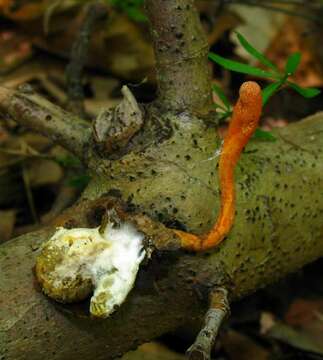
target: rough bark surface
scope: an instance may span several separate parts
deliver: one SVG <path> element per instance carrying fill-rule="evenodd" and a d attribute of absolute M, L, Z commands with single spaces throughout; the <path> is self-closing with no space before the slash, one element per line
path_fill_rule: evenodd
<path fill-rule="evenodd" d="M 153 42 L 156 61 L 157 80 L 159 89 L 159 94 L 158 101 L 165 109 L 180 110 L 193 110 L 197 112 L 208 112 L 211 101 L 210 74 L 207 64 L 208 45 L 206 35 L 199 20 L 199 16 L 195 8 L 193 0 L 145 0 L 146 7 L 152 30 L 151 33 Z"/>
<path fill-rule="evenodd" d="M 42 242 L 47 240 L 55 229 L 49 228 L 23 236 L 0 246 L 0 360 L 41 360 L 46 357 L 52 360 L 101 360 L 113 359 L 144 342 L 204 315 L 208 291 L 215 286 L 227 287 L 232 301 L 242 297 L 323 255 L 323 114 L 321 113 L 277 131 L 277 142 L 253 141 L 249 143 L 236 169 L 237 211 L 234 225 L 227 239 L 212 252 L 201 254 L 190 254 L 179 251 L 155 252 L 151 260 L 141 267 L 135 287 L 123 305 L 110 318 L 101 321 L 90 319 L 87 314 L 87 304 L 63 306 L 49 300 L 41 293 L 33 274 L 33 267 Z M 110 156 L 105 156 L 98 148 L 88 123 L 66 112 L 28 91 L 18 92 L 0 88 L 0 110 L 11 116 L 18 122 L 46 135 L 81 158 L 88 167 L 92 180 L 82 196 L 85 205 L 89 200 L 98 201 L 107 195 L 119 197 L 126 203 L 129 210 L 134 210 L 168 226 L 200 234 L 210 229 L 219 209 L 219 196 L 217 166 L 221 142 L 217 135 L 214 115 L 210 114 L 210 87 L 206 56 L 207 47 L 192 0 L 145 0 L 151 23 L 158 70 L 159 98 L 158 103 L 146 107 L 143 125 L 122 149 Z M 80 215 L 75 208 L 69 211 Z"/>
<path fill-rule="evenodd" d="M 103 321 L 95 321 L 87 318 L 81 307 L 56 305 L 41 294 L 34 279 L 33 268 L 40 244 L 50 236 L 53 228 L 26 235 L 0 246 L 0 360 L 42 359 L 46 356 L 53 360 L 76 359 L 112 359 L 142 343 L 188 322 L 193 318 L 203 316 L 206 304 L 197 295 L 213 285 L 225 286 L 229 288 L 232 300 L 239 298 L 297 269 L 323 255 L 323 136 L 323 114 L 321 113 L 277 131 L 278 140 L 274 143 L 253 140 L 247 147 L 236 170 L 237 197 L 237 215 L 233 229 L 227 239 L 214 251 L 208 254 L 165 253 L 157 255 L 141 269 L 136 285 L 127 300 L 113 316 Z M 218 209 L 218 196 L 216 171 L 217 157 L 215 153 L 218 146 L 214 128 L 201 121 L 182 114 L 178 121 L 172 121 L 172 136 L 160 143 L 153 144 L 144 151 L 130 153 L 122 158 L 114 161 L 103 160 L 83 197 L 95 199 L 108 192 L 119 193 L 134 207 L 165 223 L 176 224 L 198 233 L 204 231 L 210 227 Z"/>

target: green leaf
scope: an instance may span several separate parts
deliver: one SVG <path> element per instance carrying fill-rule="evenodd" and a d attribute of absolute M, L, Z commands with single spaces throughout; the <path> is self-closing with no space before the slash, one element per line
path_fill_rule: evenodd
<path fill-rule="evenodd" d="M 107 0 L 110 4 L 120 9 L 124 12 L 133 20 L 139 22 L 145 22 L 148 20 L 144 13 L 141 11 L 142 5 L 143 7 L 144 0 Z"/>
<path fill-rule="evenodd" d="M 273 142 L 277 140 L 277 139 L 273 134 L 272 132 L 262 130 L 262 129 L 257 128 L 255 132 L 253 137 L 256 139 L 262 140 L 269 141 Z"/>
<path fill-rule="evenodd" d="M 247 52 L 262 63 L 262 64 L 267 66 L 275 71 L 279 72 L 278 71 L 277 67 L 264 55 L 261 53 L 250 44 L 240 33 L 236 32 L 237 37 L 240 43 Z"/>
<path fill-rule="evenodd" d="M 290 55 L 287 60 L 285 68 L 285 73 L 289 76 L 293 75 L 295 72 L 301 60 L 301 53 L 297 52 Z"/>
<path fill-rule="evenodd" d="M 217 103 L 213 102 L 213 104 L 212 104 L 215 109 L 219 109 L 223 111 L 224 112 L 228 111 L 227 110 L 225 107 Z"/>
<path fill-rule="evenodd" d="M 227 97 L 226 96 L 221 88 L 215 84 L 212 85 L 212 90 L 216 93 L 223 103 L 225 106 L 227 111 L 228 110 L 231 108 L 231 104 Z"/>
<path fill-rule="evenodd" d="M 288 81 L 287 84 L 301 95 L 306 98 L 311 98 L 316 96 L 320 94 L 321 92 L 322 91 L 316 88 L 304 88 L 294 83 Z"/>
<path fill-rule="evenodd" d="M 237 72 L 247 74 L 254 76 L 268 78 L 277 78 L 277 74 L 272 72 L 267 71 L 242 63 L 224 58 L 214 53 L 210 52 L 209 55 L 209 59 L 210 59 L 218 64 L 224 68 L 228 70 Z"/>
<path fill-rule="evenodd" d="M 127 15 L 133 20 L 139 22 L 147 22 L 148 20 L 148 19 L 142 11 L 136 8 L 131 8 L 127 9 Z"/>
<path fill-rule="evenodd" d="M 232 112 L 233 114 L 232 110 L 229 110 L 221 114 L 221 119 L 226 119 L 232 116 Z"/>
<path fill-rule="evenodd" d="M 284 82 L 284 80 L 280 80 L 282 81 L 275 82 L 268 85 L 262 90 L 263 107 L 266 104 L 271 96 L 278 91 L 283 84 Z"/>
<path fill-rule="evenodd" d="M 55 159 L 55 161 L 59 164 L 64 167 L 81 167 L 81 163 L 79 159 L 71 155 L 68 155 L 64 156 L 57 156 Z"/>
<path fill-rule="evenodd" d="M 75 176 L 71 178 L 67 181 L 67 184 L 72 187 L 83 190 L 86 187 L 90 180 L 90 176 L 86 174 L 82 174 L 84 175 Z"/>

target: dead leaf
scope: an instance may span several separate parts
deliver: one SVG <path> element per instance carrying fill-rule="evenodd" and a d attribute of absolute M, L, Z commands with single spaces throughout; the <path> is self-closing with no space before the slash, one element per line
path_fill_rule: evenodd
<path fill-rule="evenodd" d="M 142 345 L 135 351 L 128 352 L 127 354 L 122 357 L 122 360 L 186 360 L 186 356 L 179 354 L 156 342 L 152 342 L 148 343 Z"/>
<path fill-rule="evenodd" d="M 0 32 L 0 74 L 8 72 L 12 69 L 16 67 L 30 58 L 32 54 L 31 42 L 23 35 L 14 31 L 5 30 Z"/>
<path fill-rule="evenodd" d="M 229 330 L 228 332 L 224 333 L 221 338 L 221 342 L 224 348 L 226 353 L 229 355 L 229 359 L 234 360 L 248 360 L 252 359 L 263 360 L 269 360 L 269 352 L 261 346 L 256 343 L 249 337 L 243 334 L 233 330 Z"/>
<path fill-rule="evenodd" d="M 44 185 L 54 184 L 60 181 L 63 176 L 63 172 L 60 166 L 56 163 L 50 160 L 42 159 L 33 159 L 30 161 L 28 161 L 28 166 L 27 164 L 26 169 L 31 187 L 43 186 Z"/>
<path fill-rule="evenodd" d="M 0 0 L 0 13 L 13 20 L 28 21 L 38 17 L 42 15 L 47 1 L 41 0 L 34 0 L 31 2 L 26 2 L 22 3 L 16 0 Z"/>
<path fill-rule="evenodd" d="M 235 4 L 229 7 L 233 11 L 242 19 L 242 24 L 235 29 L 244 36 L 258 51 L 263 52 L 270 46 L 280 30 L 287 16 L 278 12 L 271 12 L 266 9 L 259 7 L 252 7 Z M 236 47 L 235 50 L 236 54 L 245 59 L 252 64 L 256 64 L 257 62 L 240 44 L 235 34 L 231 33 L 231 40 L 235 43 Z"/>
<path fill-rule="evenodd" d="M 268 313 L 263 313 L 260 320 L 261 334 L 262 334 L 270 338 L 278 340 L 293 347 L 307 352 L 312 352 L 323 356 L 323 350 L 322 337 L 318 341 L 308 333 L 302 330 L 295 329 L 295 328 L 288 325 L 283 322 L 276 319 L 272 314 Z"/>
<path fill-rule="evenodd" d="M 8 240 L 12 237 L 14 227 L 16 219 L 16 211 L 14 210 L 0 210 L 0 243 L 4 242 Z"/>
<path fill-rule="evenodd" d="M 317 342 L 322 342 L 323 326 L 323 300 L 312 300 L 298 299 L 292 303 L 288 311 L 285 316 L 286 322 L 290 325 L 296 327 L 303 332 L 307 334 Z"/>
<path fill-rule="evenodd" d="M 0 124 L 0 145 L 7 141 L 9 137 L 8 131 Z"/>
<path fill-rule="evenodd" d="M 89 54 L 88 65 L 94 68 L 108 71 L 121 78 L 136 81 L 141 81 L 146 75 L 150 79 L 154 79 L 154 56 L 148 29 L 148 24 L 139 24 L 132 21 L 125 15 L 118 13 L 111 13 L 108 18 L 105 24 L 99 26 L 92 38 Z M 59 16 L 54 16 L 51 20 L 50 33 L 47 37 L 39 31 L 39 25 L 32 28 L 26 29 L 33 37 L 36 45 L 49 51 L 65 57 L 69 57 L 72 45 L 76 38 L 84 17 L 84 12 L 80 11 L 78 13 L 74 12 L 73 15 L 66 13 Z M 65 26 L 68 21 L 69 27 Z"/>
<path fill-rule="evenodd" d="M 296 72 L 292 78 L 297 84 L 304 87 L 319 86 L 323 86 L 323 67 L 316 50 L 317 44 L 313 34 L 304 30 L 304 22 L 302 23 L 297 19 L 291 17 L 287 17 L 284 24 L 271 43 L 266 52 L 266 56 L 271 60 L 283 71 L 288 56 L 295 52 L 300 52 L 302 56 L 301 62 Z"/>

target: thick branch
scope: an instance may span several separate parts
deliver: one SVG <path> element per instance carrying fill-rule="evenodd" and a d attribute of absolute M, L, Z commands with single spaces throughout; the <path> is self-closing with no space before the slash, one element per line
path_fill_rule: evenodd
<path fill-rule="evenodd" d="M 56 143 L 61 145 L 73 153 L 81 159 L 87 158 L 87 150 L 91 133 L 90 125 L 85 121 L 63 110 L 59 107 L 53 104 L 42 97 L 35 94 L 28 88 L 20 91 L 17 91 L 0 86 L 0 110 L 4 115 L 8 115 L 20 124 L 29 128 L 43 135 L 48 137 Z"/>
<path fill-rule="evenodd" d="M 207 257 L 191 254 L 167 253 L 149 262 L 141 271 L 135 287 L 126 301 L 114 315 L 104 321 L 96 321 L 85 318 L 82 306 L 74 307 L 70 306 L 64 307 L 48 300 L 40 291 L 35 283 L 32 271 L 40 244 L 50 236 L 53 229 L 23 236 L 0 246 L 0 357 L 10 360 L 41 360 L 45 356 L 53 360 L 93 359 L 104 360 L 112 359 L 141 343 L 173 329 L 198 316 L 202 317 L 206 307 L 200 303 L 194 289 L 202 293 L 217 286 L 223 286 L 229 289 L 231 300 L 239 298 L 299 268 L 323 255 L 323 198 L 321 194 L 323 186 L 323 155 L 322 150 L 323 114 L 318 114 L 304 121 L 280 130 L 278 134 L 279 140 L 274 143 L 254 142 L 241 159 L 237 178 L 238 212 L 234 227 L 225 242 Z M 190 192 L 194 182 L 191 177 L 184 194 Z M 192 212 L 191 207 L 186 207 L 186 213 Z M 192 231 L 198 231 L 198 222 Z M 164 180 L 160 174 L 157 181 Z M 129 181 L 128 188 L 135 182 Z M 158 154 L 163 150 L 158 146 Z M 171 170 L 167 164 L 167 174 Z M 149 198 L 152 192 L 147 189 Z M 121 175 L 118 181 L 122 182 Z M 92 185 L 98 187 L 98 183 Z"/>
<path fill-rule="evenodd" d="M 211 93 L 210 76 L 207 61 L 208 45 L 205 34 L 202 28 L 193 0 L 146 0 L 146 7 L 151 26 L 151 30 L 157 66 L 157 78 L 159 90 L 159 96 L 158 100 L 165 108 L 169 108 L 173 110 L 188 110 L 203 111 L 208 110 L 211 102 Z"/>

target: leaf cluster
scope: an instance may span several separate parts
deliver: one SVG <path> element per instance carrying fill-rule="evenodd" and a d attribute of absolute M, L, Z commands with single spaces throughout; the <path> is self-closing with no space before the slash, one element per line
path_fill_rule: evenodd
<path fill-rule="evenodd" d="M 297 52 L 290 55 L 287 59 L 283 73 L 280 71 L 275 64 L 270 61 L 267 57 L 252 46 L 240 33 L 236 33 L 238 39 L 242 47 L 253 57 L 263 65 L 265 69 L 254 66 L 226 58 L 212 52 L 209 53 L 209 59 L 213 61 L 222 67 L 230 71 L 241 73 L 261 78 L 269 79 L 273 81 L 262 90 L 263 106 L 267 103 L 270 98 L 284 86 L 288 86 L 306 98 L 311 98 L 320 94 L 320 90 L 315 88 L 305 88 L 300 86 L 294 82 L 289 80 L 290 77 L 295 74 L 301 60 L 301 53 Z M 230 102 L 225 95 L 222 89 L 216 85 L 213 85 L 212 89 L 218 96 L 224 105 L 215 104 L 215 107 L 219 110 L 221 119 L 224 119 L 230 116 L 232 112 L 232 108 Z M 271 141 L 274 140 L 274 136 L 268 132 L 267 133 L 259 129 L 256 132 L 256 137 Z"/>

